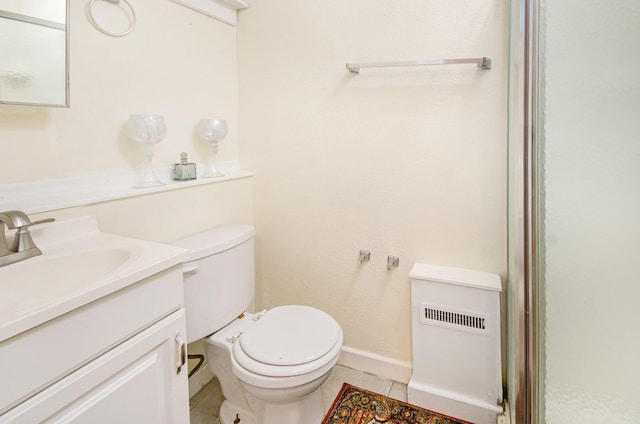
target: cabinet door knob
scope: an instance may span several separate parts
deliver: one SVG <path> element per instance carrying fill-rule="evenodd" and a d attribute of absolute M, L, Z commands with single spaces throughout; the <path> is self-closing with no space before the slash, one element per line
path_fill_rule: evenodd
<path fill-rule="evenodd" d="M 177 362 L 176 374 L 179 374 L 186 362 L 187 353 L 186 350 L 186 343 L 178 332 L 175 337 L 176 343 L 177 343 L 178 353 L 177 357 L 180 359 Z"/>

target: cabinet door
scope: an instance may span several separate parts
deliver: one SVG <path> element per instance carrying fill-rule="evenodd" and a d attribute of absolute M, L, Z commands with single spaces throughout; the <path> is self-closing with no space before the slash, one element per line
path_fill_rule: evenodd
<path fill-rule="evenodd" d="M 181 366 L 186 347 L 182 341 L 186 332 L 184 309 L 180 309 L 89 363 L 1 416 L 0 423 L 62 423 L 111 424 L 115 423 L 158 424 L 185 424 L 189 423 L 187 366 Z"/>

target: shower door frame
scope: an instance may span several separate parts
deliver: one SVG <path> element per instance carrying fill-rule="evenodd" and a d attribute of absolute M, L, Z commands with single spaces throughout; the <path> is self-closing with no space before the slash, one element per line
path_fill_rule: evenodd
<path fill-rule="evenodd" d="M 514 308 L 513 317 L 514 356 L 515 386 L 510 388 L 509 398 L 513 405 L 513 424 L 538 424 L 540 416 L 539 344 L 541 335 L 539 331 L 538 318 L 539 234 L 539 205 L 540 198 L 538 118 L 539 106 L 538 15 L 539 0 L 511 0 L 510 112 L 510 166 L 513 167 L 510 194 L 512 245 L 509 250 L 513 256 L 510 281 L 513 285 L 513 299 L 510 307 Z"/>

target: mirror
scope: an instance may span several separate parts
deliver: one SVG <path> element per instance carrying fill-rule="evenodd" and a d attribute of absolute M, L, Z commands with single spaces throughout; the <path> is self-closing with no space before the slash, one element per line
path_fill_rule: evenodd
<path fill-rule="evenodd" d="M 69 0 L 0 0 L 0 104 L 14 104 L 69 107 L 68 52 L 68 12 Z"/>

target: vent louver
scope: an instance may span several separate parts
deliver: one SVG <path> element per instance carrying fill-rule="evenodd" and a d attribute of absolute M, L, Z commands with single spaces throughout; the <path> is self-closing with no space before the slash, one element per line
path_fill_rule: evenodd
<path fill-rule="evenodd" d="M 421 321 L 425 324 L 440 326 L 457 330 L 470 332 L 478 334 L 485 334 L 487 331 L 487 315 L 456 310 L 440 306 L 422 304 L 421 307 L 422 308 Z"/>

